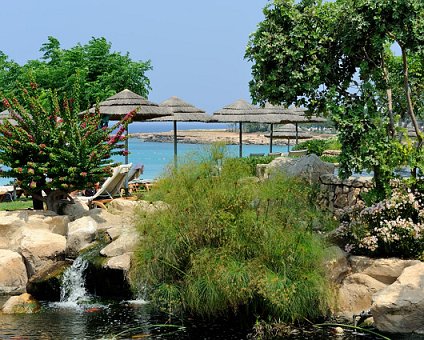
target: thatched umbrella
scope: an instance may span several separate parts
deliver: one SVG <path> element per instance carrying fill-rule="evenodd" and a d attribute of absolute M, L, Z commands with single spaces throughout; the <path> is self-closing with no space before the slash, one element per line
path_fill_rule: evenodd
<path fill-rule="evenodd" d="M 170 114 L 169 110 L 163 107 L 161 107 L 157 104 L 149 101 L 143 97 L 127 89 L 126 89 L 114 95 L 99 103 L 98 106 L 100 113 L 105 119 L 103 120 L 106 125 L 109 120 L 120 120 L 128 113 L 136 109 L 136 113 L 132 121 L 145 121 L 152 118 L 166 116 Z M 128 138 L 125 139 L 125 147 L 128 151 Z M 125 156 L 125 163 L 128 164 L 128 153 Z M 125 183 L 125 189 L 127 192 L 128 184 L 128 180 Z M 97 109 L 93 107 L 88 111 L 93 112 Z M 128 136 L 128 131 L 126 133 Z"/>
<path fill-rule="evenodd" d="M 128 113 L 136 109 L 136 114 L 133 118 L 133 121 L 145 121 L 152 118 L 165 116 L 171 113 L 165 108 L 161 107 L 157 104 L 149 101 L 143 97 L 127 89 L 126 89 L 101 102 L 98 104 L 98 108 L 101 115 L 104 116 L 104 122 L 106 125 L 109 120 L 120 120 Z M 127 138 L 124 145 L 128 151 L 128 138 Z M 125 163 L 128 164 L 128 154 L 125 157 Z M 93 107 L 88 111 L 93 112 L 97 109 Z"/>
<path fill-rule="evenodd" d="M 190 104 L 175 96 L 172 96 L 159 104 L 159 106 L 167 109 L 172 114 L 157 118 L 151 119 L 151 121 L 173 121 L 173 130 L 174 156 L 174 160 L 175 166 L 177 163 L 177 121 L 186 122 L 208 122 L 210 118 L 206 115 L 205 111 L 202 110 Z"/>
<path fill-rule="evenodd" d="M 268 103 L 261 109 L 263 113 L 271 116 L 278 115 L 284 115 L 281 117 L 288 118 L 282 120 L 279 122 L 270 122 L 270 132 L 269 136 L 270 140 L 270 152 L 272 152 L 273 134 L 273 124 L 286 124 L 290 123 L 295 124 L 296 136 L 296 144 L 298 144 L 299 134 L 298 124 L 307 123 L 322 123 L 327 121 L 325 118 L 313 116 L 309 116 L 307 109 L 303 108 L 294 107 L 290 108 L 286 108 L 282 106 L 275 106 Z"/>
<path fill-rule="evenodd" d="M 233 103 L 228 105 L 217 111 L 213 113 L 212 117 L 210 121 L 212 122 L 239 123 L 239 156 L 242 157 L 242 123 L 258 123 L 265 122 L 259 111 L 257 107 L 253 105 L 242 99 L 239 99 Z"/>
<path fill-rule="evenodd" d="M 313 137 L 312 135 L 307 132 L 300 130 L 293 124 L 284 124 L 284 125 L 274 131 L 273 132 L 273 137 L 276 139 L 288 139 L 288 146 L 290 146 L 290 139 L 296 138 L 296 144 L 299 138 L 300 139 L 308 139 Z M 264 136 L 268 137 L 271 137 L 271 133 Z"/>
<path fill-rule="evenodd" d="M 318 122 L 326 121 L 325 119 L 317 117 L 308 118 L 306 115 L 306 110 L 298 108 L 290 108 L 276 107 L 267 105 L 264 107 L 258 107 L 248 103 L 244 100 L 239 100 L 214 113 L 211 120 L 215 122 L 230 122 L 239 123 L 240 133 L 240 157 L 242 157 L 242 122 L 253 123 L 263 123 L 270 124 L 270 153 L 272 153 L 273 125 L 276 124 Z"/>

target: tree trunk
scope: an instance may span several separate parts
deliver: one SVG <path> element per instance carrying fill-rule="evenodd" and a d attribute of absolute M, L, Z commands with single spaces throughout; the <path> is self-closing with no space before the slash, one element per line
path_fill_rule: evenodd
<path fill-rule="evenodd" d="M 62 207 L 67 204 L 72 204 L 74 203 L 73 199 L 69 196 L 69 194 L 63 191 L 59 190 L 54 190 L 56 191 L 51 191 L 47 196 L 46 200 L 47 210 L 50 210 L 55 212 L 56 213 L 60 214 L 61 212 Z"/>
<path fill-rule="evenodd" d="M 388 110 L 390 122 L 389 123 L 389 133 L 391 138 L 394 138 L 395 134 L 394 120 L 393 111 L 393 107 L 392 90 L 389 85 L 389 76 L 387 68 L 384 65 L 384 58 L 383 60 L 383 74 L 387 87 L 386 91 L 387 95 L 388 105 Z"/>
<path fill-rule="evenodd" d="M 33 207 L 33 209 L 38 210 L 44 210 L 44 203 L 42 199 L 39 198 L 42 197 L 42 193 L 43 192 L 39 191 L 34 194 L 36 195 L 32 195 Z"/>
<path fill-rule="evenodd" d="M 422 147 L 423 141 L 421 134 L 415 115 L 411 96 L 411 92 L 409 84 L 407 53 L 402 45 L 400 45 L 401 47 L 403 64 L 404 80 L 405 93 L 406 95 L 408 109 L 408 113 L 411 119 L 415 132 L 416 133 L 418 142 L 417 149 L 419 149 Z"/>

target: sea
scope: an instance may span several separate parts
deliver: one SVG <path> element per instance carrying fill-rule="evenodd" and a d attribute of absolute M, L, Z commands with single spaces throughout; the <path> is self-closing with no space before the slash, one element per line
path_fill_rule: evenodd
<path fill-rule="evenodd" d="M 144 172 L 141 176 L 141 179 L 149 180 L 153 180 L 163 175 L 169 165 L 173 164 L 174 156 L 174 148 L 173 143 L 145 142 L 141 139 L 137 138 L 129 138 L 129 162 L 133 163 L 133 166 L 140 165 L 144 165 Z M 129 133 L 150 132 L 161 132 L 172 131 L 172 123 L 164 122 L 143 122 L 141 123 L 134 123 L 129 126 Z M 183 162 L 183 159 L 192 155 L 206 152 L 208 145 L 202 144 L 192 144 L 180 143 L 177 145 L 178 153 L 178 160 Z M 181 130 L 198 129 L 231 129 L 234 127 L 228 124 L 202 123 L 179 123 L 177 128 Z M 245 157 L 251 154 L 263 153 L 266 154 L 269 152 L 269 145 L 243 145 L 243 156 Z M 239 145 L 227 145 L 227 155 L 234 157 L 238 157 L 239 149 Z M 273 145 L 273 152 L 287 152 L 289 147 L 280 145 Z M 5 185 L 10 184 L 13 179 L 0 177 L 0 185 Z M 126 162 L 123 156 L 116 156 L 114 160 L 122 163 Z"/>

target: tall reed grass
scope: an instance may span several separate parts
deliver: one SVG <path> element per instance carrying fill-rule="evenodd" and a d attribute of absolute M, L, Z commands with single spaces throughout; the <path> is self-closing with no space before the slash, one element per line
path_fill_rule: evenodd
<path fill-rule="evenodd" d="M 263 182 L 249 176 L 250 170 L 247 164 L 235 159 L 203 157 L 201 161 L 189 161 L 170 171 L 169 175 L 161 179 L 149 199 L 166 201 L 169 205 L 169 209 L 150 215 L 138 214 L 138 227 L 142 240 L 136 255 L 136 267 L 131 274 L 134 285 L 138 282 L 147 289 L 150 299 L 169 313 L 182 312 L 210 318 L 238 313 L 276 319 L 288 322 L 317 318 L 326 315 L 331 301 L 331 293 L 324 272 L 323 263 L 325 244 L 313 228 L 333 227 L 331 220 L 315 208 L 310 199 L 311 189 L 305 184 L 296 180 L 279 177 Z M 216 150 L 209 154 L 216 155 Z"/>

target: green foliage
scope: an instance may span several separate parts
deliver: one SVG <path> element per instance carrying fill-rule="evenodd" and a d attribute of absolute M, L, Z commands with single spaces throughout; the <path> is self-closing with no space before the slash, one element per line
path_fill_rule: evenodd
<path fill-rule="evenodd" d="M 360 208 L 353 208 L 343 219 L 341 226 L 336 230 L 336 234 L 341 241 L 345 246 L 345 250 L 354 254 L 379 257 L 423 258 L 424 252 L 424 196 L 422 192 L 418 191 L 412 191 L 406 186 L 399 181 L 392 181 L 393 189 L 390 197 L 364 209 Z"/>
<path fill-rule="evenodd" d="M 294 150 L 301 150 L 305 149 L 308 150 L 308 154 L 315 154 L 319 156 L 321 156 L 324 151 L 327 150 L 331 149 L 332 150 L 336 150 L 340 149 L 340 144 L 337 139 L 338 138 L 333 138 L 329 139 L 315 139 L 302 142 L 296 145 L 291 149 Z"/>
<path fill-rule="evenodd" d="M 13 201 L 4 202 L 0 202 L 0 211 L 3 210 L 3 211 L 8 210 L 8 211 L 21 210 L 28 209 L 32 207 L 32 201 L 33 200 L 20 198 L 20 199 Z"/>
<path fill-rule="evenodd" d="M 250 175 L 255 176 L 256 174 L 256 165 L 261 164 L 267 164 L 269 163 L 277 157 L 275 156 L 267 155 L 265 156 L 252 156 L 241 158 L 240 161 L 248 166 L 250 170 Z"/>
<path fill-rule="evenodd" d="M 145 62 L 139 61 L 132 61 L 128 53 L 124 55 L 111 51 L 111 44 L 104 38 L 93 38 L 85 45 L 77 45 L 69 49 L 62 49 L 58 40 L 53 37 L 49 37 L 47 42 L 43 44 L 40 50 L 43 54 L 40 60 L 31 60 L 22 66 L 10 61 L 4 53 L 0 51 L 0 87 L 7 97 L 20 97 L 21 84 L 27 84 L 31 81 L 35 81 L 41 88 L 55 90 L 60 94 L 70 93 L 75 86 L 79 86 L 82 90 L 77 99 L 84 110 L 94 104 L 126 88 L 147 98 L 150 87 L 150 82 L 145 73 L 151 69 L 150 61 Z"/>
<path fill-rule="evenodd" d="M 406 116 L 406 111 L 411 121 L 415 121 L 414 109 L 419 116 L 423 109 L 423 94 L 422 90 L 423 76 L 422 69 L 424 37 L 424 2 L 420 0 L 407 0 L 394 2 L 389 0 L 340 0 L 332 2 L 313 1 L 273 0 L 264 9 L 265 20 L 259 24 L 257 31 L 251 35 L 245 57 L 253 62 L 250 89 L 254 101 L 261 103 L 269 102 L 288 106 L 292 104 L 308 106 L 311 113 L 332 115 L 340 134 L 340 141 L 343 147 L 340 162 L 342 176 L 348 176 L 352 171 L 373 170 L 375 175 L 377 196 L 383 197 L 389 193 L 386 183 L 393 177 L 393 169 L 408 162 L 411 167 L 423 168 L 422 131 L 418 133 L 416 148 L 408 141 L 403 146 L 396 138 L 395 123 Z M 395 58 L 389 48 L 395 41 L 400 47 L 405 58 Z"/>
<path fill-rule="evenodd" d="M 250 167 L 241 159 L 223 159 L 219 176 L 216 172 L 216 159 L 203 157 L 203 161 L 181 164 L 168 175 L 160 180 L 149 198 L 151 200 L 163 200 L 169 205 L 165 210 L 150 214 L 142 213 L 138 214 L 138 229 L 143 241 L 136 252 L 136 263 L 133 281 L 147 287 L 153 302 L 168 312 L 180 311 L 209 318 L 228 315 L 234 313 L 256 315 L 289 321 L 293 321 L 325 315 L 330 302 L 330 295 L 322 264 L 325 246 L 319 236 L 312 232 L 312 228 L 330 227 L 332 223 L 328 218 L 314 208 L 310 200 L 311 189 L 303 183 L 276 176 L 272 181 L 260 182 L 251 178 Z"/>
<path fill-rule="evenodd" d="M 4 105 L 9 109 L 16 124 L 12 124 L 10 120 L 4 119 L 0 127 L 0 163 L 10 168 L 1 172 L 1 176 L 16 178 L 18 185 L 28 193 L 39 193 L 42 189 L 48 194 L 57 190 L 67 193 L 79 189 L 90 187 L 95 183 L 101 181 L 110 174 L 113 163 L 110 158 L 111 155 L 124 152 L 117 149 L 124 147 L 118 142 L 124 139 L 123 133 L 135 112 L 131 112 L 121 121 L 109 128 L 100 128 L 101 117 L 99 113 L 87 113 L 80 116 L 78 103 L 71 99 L 60 104 L 55 93 L 41 90 L 32 82 L 30 90 L 24 90 L 22 94 L 22 103 L 15 98 L 11 100 L 3 99 Z M 109 135 L 116 130 L 115 135 Z"/>

